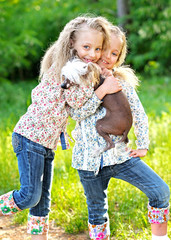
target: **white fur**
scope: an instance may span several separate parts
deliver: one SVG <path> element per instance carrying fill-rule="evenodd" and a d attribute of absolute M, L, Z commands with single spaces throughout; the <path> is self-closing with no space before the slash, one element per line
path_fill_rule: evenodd
<path fill-rule="evenodd" d="M 88 63 L 85 63 L 81 61 L 78 59 L 74 59 L 72 60 L 67 62 L 65 66 L 62 69 L 61 74 L 65 76 L 65 78 L 67 78 L 72 82 L 77 84 L 81 84 L 80 80 L 80 76 L 84 75 L 88 73 Z"/>

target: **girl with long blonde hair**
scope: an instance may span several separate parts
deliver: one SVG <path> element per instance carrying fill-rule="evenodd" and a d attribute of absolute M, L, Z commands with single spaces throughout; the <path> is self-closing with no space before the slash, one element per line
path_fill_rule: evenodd
<path fill-rule="evenodd" d="M 29 208 L 28 227 L 28 232 L 33 237 L 30 239 L 45 240 L 48 238 L 48 219 L 50 208 L 50 194 L 52 178 L 54 151 L 57 146 L 59 138 L 61 137 L 61 142 L 64 148 L 69 147 L 64 138 L 68 114 L 66 110 L 66 104 L 76 109 L 81 107 L 86 102 L 90 100 L 102 99 L 105 94 L 115 92 L 117 85 L 111 80 L 105 81 L 103 85 L 94 92 L 93 87 L 87 86 L 80 88 L 76 85 L 65 91 L 61 87 L 61 69 L 69 59 L 73 57 L 76 48 L 77 52 L 77 57 L 81 57 L 84 62 L 97 62 L 101 56 L 101 52 L 108 39 L 108 21 L 102 17 L 87 17 L 82 16 L 72 20 L 65 26 L 58 39 L 47 51 L 41 62 L 40 77 L 40 82 L 32 91 L 32 102 L 27 111 L 20 119 L 16 125 L 12 137 L 12 144 L 18 160 L 18 164 L 21 186 L 19 190 L 13 190 L 1 196 L 0 197 L 0 216 L 10 215 L 22 210 Z"/>
<path fill-rule="evenodd" d="M 169 207 L 170 191 L 168 185 L 146 164 L 140 159 L 146 155 L 149 147 L 148 124 L 148 118 L 137 94 L 135 88 L 139 82 L 133 70 L 127 66 L 122 66 L 125 59 L 127 50 L 126 41 L 126 37 L 123 31 L 116 26 L 110 27 L 111 33 L 111 38 L 106 48 L 102 51 L 102 55 L 98 62 L 99 66 L 103 69 L 104 76 L 114 76 L 119 78 L 119 82 L 128 100 L 130 106 L 133 119 L 134 128 L 134 132 L 137 138 L 136 143 L 138 149 L 130 149 L 125 142 L 120 142 L 121 136 L 111 136 L 114 143 L 115 147 L 104 152 L 97 154 L 97 149 L 106 147 L 106 142 L 98 133 L 96 129 L 96 121 L 103 118 L 106 115 L 105 108 L 100 106 L 95 109 L 89 109 L 89 104 L 79 109 L 75 109 L 69 108 L 70 116 L 78 122 L 73 132 L 73 136 L 75 140 L 75 145 L 73 151 L 73 158 L 72 165 L 78 172 L 83 187 L 87 202 L 89 216 L 88 221 L 89 233 L 91 240 L 101 239 L 106 240 L 110 240 L 110 231 L 108 211 L 108 200 L 107 191 L 109 182 L 111 178 L 121 179 L 133 185 L 145 193 L 148 198 L 148 220 L 151 225 L 152 235 L 152 240 L 169 240 L 167 233 L 167 224 L 169 217 Z"/>

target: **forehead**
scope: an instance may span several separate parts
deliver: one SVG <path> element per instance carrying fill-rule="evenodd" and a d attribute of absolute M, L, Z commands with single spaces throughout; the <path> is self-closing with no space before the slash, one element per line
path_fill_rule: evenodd
<path fill-rule="evenodd" d="M 116 51 L 120 52 L 122 47 L 123 41 L 120 37 L 113 33 L 112 32 L 111 36 L 108 47 L 109 47 L 111 51 L 113 51 L 118 50 Z"/>
<path fill-rule="evenodd" d="M 76 34 L 76 41 L 90 42 L 91 44 L 91 42 L 96 43 L 103 42 L 103 33 L 97 30 L 90 27 L 84 25 Z"/>

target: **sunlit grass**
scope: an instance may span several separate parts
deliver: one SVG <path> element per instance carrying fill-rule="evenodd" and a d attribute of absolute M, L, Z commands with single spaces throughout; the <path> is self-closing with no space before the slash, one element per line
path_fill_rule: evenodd
<path fill-rule="evenodd" d="M 170 148 L 171 144 L 171 94 L 170 87 L 165 79 L 152 80 L 152 86 L 145 80 L 143 87 L 138 91 L 149 118 L 150 134 L 150 148 L 148 154 L 143 160 L 148 164 L 171 186 L 171 166 L 170 162 L 171 156 Z M 88 217 L 86 204 L 86 200 L 84 196 L 83 189 L 76 170 L 71 167 L 72 150 L 73 144 L 71 141 L 71 149 L 66 151 L 62 151 L 60 145 L 56 152 L 54 164 L 54 173 L 52 191 L 52 210 L 50 214 L 50 219 L 55 221 L 57 225 L 63 227 L 67 232 L 74 233 L 83 231 L 87 231 L 87 225 Z M 144 239 L 142 240 L 150 239 L 150 227 L 147 218 L 147 199 L 144 194 L 134 187 L 122 181 L 112 179 L 109 185 L 108 191 L 110 223 L 112 239 L 123 240 L 133 239 L 137 240 Z M 10 105 L 6 104 L 4 109 L 2 101 L 1 104 L 3 110 L 0 116 L 2 120 L 0 127 L 0 170 L 1 168 L 0 180 L 1 186 L 0 195 L 6 192 L 19 187 L 19 177 L 16 158 L 11 145 L 11 138 L 12 130 L 18 118 L 19 112 L 24 111 L 28 105 L 27 101 L 22 102 L 18 94 L 17 98 L 20 102 L 21 109 L 17 111 L 18 106 L 15 101 L 9 101 Z M 16 215 L 15 220 L 20 223 L 26 222 L 28 211 L 24 211 Z M 7 92 L 6 99 L 16 99 L 17 89 L 17 84 Z M 71 119 L 68 127 L 70 135 L 75 123 Z M 25 89 L 24 84 L 19 84 L 20 93 L 24 93 Z M 26 99 L 29 99 L 29 88 L 27 94 L 20 94 L 22 99 L 26 95 Z M 169 220 L 169 236 L 171 236 L 171 223 Z M 13 116 L 7 118 L 7 112 L 13 113 Z M 129 138 L 134 139 L 133 131 L 131 131 Z M 155 96 L 154 98 L 152 89 L 154 89 Z M 35 83 L 29 84 L 31 88 Z M 11 96 L 8 95 L 11 91 Z"/>

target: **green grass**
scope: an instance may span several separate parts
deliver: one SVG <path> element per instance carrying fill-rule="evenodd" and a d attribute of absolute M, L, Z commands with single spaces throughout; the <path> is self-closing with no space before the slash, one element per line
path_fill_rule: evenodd
<path fill-rule="evenodd" d="M 171 166 L 170 162 L 171 156 L 170 148 L 171 144 L 171 87 L 169 84 L 169 78 L 164 77 L 155 79 L 143 80 L 138 93 L 149 118 L 150 132 L 150 149 L 144 160 L 149 165 L 171 186 Z M 88 218 L 86 202 L 81 184 L 76 170 L 71 167 L 71 160 L 73 143 L 71 143 L 71 149 L 66 151 L 62 151 L 60 145 L 56 152 L 54 168 L 54 174 L 52 190 L 52 210 L 50 214 L 50 219 L 54 219 L 57 225 L 64 227 L 66 232 L 72 233 L 76 233 L 87 230 L 87 222 Z M 0 180 L 1 186 L 0 191 L 0 195 L 6 192 L 19 187 L 19 176 L 17 166 L 17 161 L 11 145 L 11 136 L 13 128 L 20 115 L 24 113 L 30 102 L 30 91 L 36 85 L 36 81 L 26 83 L 24 82 L 15 84 L 7 83 L 3 83 L 0 87 L 2 94 L 0 97 L 0 117 L 1 121 L 0 128 L 0 170 L 1 168 Z M 150 227 L 147 218 L 147 199 L 145 195 L 137 189 L 127 183 L 117 180 L 112 179 L 109 185 L 108 191 L 110 223 L 112 239 L 118 240 L 141 239 L 146 240 L 150 239 Z M 15 220 L 20 223 L 26 222 L 28 211 L 24 211 L 16 215 Z M 74 121 L 69 120 L 70 124 L 68 127 L 69 134 L 75 125 Z M 171 238 L 171 223 L 169 220 L 169 228 L 168 233 Z M 129 137 L 134 141 L 135 138 L 132 130 Z"/>

